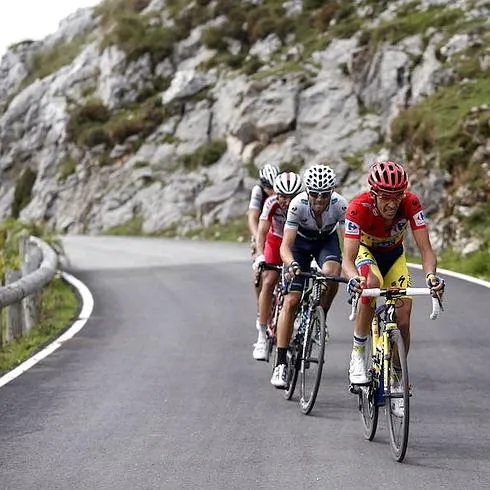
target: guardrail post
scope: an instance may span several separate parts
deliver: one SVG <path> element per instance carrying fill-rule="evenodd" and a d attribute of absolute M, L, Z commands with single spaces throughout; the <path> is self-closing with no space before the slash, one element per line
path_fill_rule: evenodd
<path fill-rule="evenodd" d="M 31 273 L 38 269 L 42 260 L 42 254 L 39 248 L 28 241 L 28 237 L 23 237 L 19 242 L 20 255 L 23 260 L 22 266 L 21 267 L 22 277 L 26 277 Z M 27 334 L 36 324 L 38 320 L 38 309 L 40 296 L 40 292 L 33 292 L 32 294 L 25 297 L 21 302 L 22 324 L 22 335 Z"/>
<path fill-rule="evenodd" d="M 8 305 L 4 309 L 4 320 L 5 318 L 3 337 L 2 341 L 4 345 L 17 338 L 20 338 L 22 334 L 21 306 L 19 302 Z M 11 284 L 21 278 L 21 272 L 16 270 L 5 270 L 5 285 Z"/>

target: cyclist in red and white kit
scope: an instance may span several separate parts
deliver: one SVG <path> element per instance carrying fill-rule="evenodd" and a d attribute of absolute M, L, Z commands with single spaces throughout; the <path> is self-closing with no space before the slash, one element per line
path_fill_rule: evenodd
<path fill-rule="evenodd" d="M 250 233 L 250 247 L 252 259 L 253 261 L 257 255 L 256 245 L 259 219 L 265 200 L 273 194 L 273 189 L 274 181 L 279 173 L 279 168 L 270 164 L 266 164 L 259 172 L 259 183 L 252 187 L 248 212 L 248 226 Z M 262 282 L 260 282 L 258 286 L 255 286 L 255 274 L 252 275 L 252 283 L 254 286 L 258 312 L 258 301 Z"/>
<path fill-rule="evenodd" d="M 363 288 L 394 287 L 406 288 L 412 285 L 405 257 L 403 241 L 406 232 L 409 226 L 421 254 L 423 270 L 426 274 L 427 286 L 440 294 L 444 291 L 444 281 L 436 275 L 437 261 L 436 256 L 432 248 L 422 206 L 418 197 L 407 190 L 409 183 L 407 173 L 399 163 L 389 161 L 377 162 L 371 167 L 368 178 L 370 190 L 359 195 L 352 200 L 347 208 L 345 225 L 343 271 L 349 279 L 348 290 L 350 294 L 360 294 Z M 351 384 L 367 384 L 369 380 L 366 370 L 365 348 L 374 312 L 370 298 L 361 298 L 356 322 L 353 334 L 353 347 L 350 364 L 349 375 Z M 407 352 L 410 344 L 410 319 L 412 304 L 411 298 L 405 297 L 397 305 L 397 321 Z M 400 389 L 396 376 L 392 381 L 392 390 L 396 391 Z M 394 411 L 404 409 L 399 401 Z"/>
<path fill-rule="evenodd" d="M 275 194 L 265 200 L 259 223 L 257 237 L 257 256 L 253 265 L 254 271 L 258 270 L 260 264 L 265 263 L 273 265 L 282 265 L 282 260 L 279 251 L 282 240 L 284 225 L 286 220 L 289 203 L 302 190 L 302 181 L 300 175 L 292 172 L 284 172 L 275 177 L 273 189 Z M 266 335 L 267 323 L 272 303 L 272 297 L 275 285 L 278 279 L 279 273 L 272 270 L 264 270 L 262 274 L 262 286 L 259 296 L 258 308 L 259 314 L 256 325 L 258 332 L 258 336 L 253 353 L 254 360 L 264 360 L 266 352 Z"/>

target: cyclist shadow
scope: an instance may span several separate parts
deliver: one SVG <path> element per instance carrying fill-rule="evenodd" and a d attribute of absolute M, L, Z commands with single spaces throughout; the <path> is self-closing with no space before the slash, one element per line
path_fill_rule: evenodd
<path fill-rule="evenodd" d="M 355 404 L 353 409 L 352 400 L 349 399 L 349 395 L 352 396 L 348 392 L 345 400 L 337 394 L 325 394 L 323 397 L 320 393 L 311 412 L 307 416 L 308 418 L 317 419 L 322 419 L 332 421 L 346 422 L 349 418 L 357 422 L 358 418 Z M 299 394 L 294 394 L 290 401 L 296 405 L 299 403 Z"/>
<path fill-rule="evenodd" d="M 404 464 L 411 466 L 441 470 L 445 470 L 476 471 L 490 475 L 490 458 L 488 450 L 490 441 L 477 442 L 473 439 L 465 440 L 459 437 L 457 439 L 434 441 L 429 441 L 421 443 L 411 438 Z"/>

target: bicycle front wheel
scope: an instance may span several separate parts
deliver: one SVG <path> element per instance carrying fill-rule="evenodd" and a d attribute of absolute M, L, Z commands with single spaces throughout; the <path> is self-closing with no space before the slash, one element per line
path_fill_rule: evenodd
<path fill-rule="evenodd" d="M 326 332 L 325 315 L 322 307 L 317 306 L 312 313 L 310 321 L 305 333 L 302 348 L 302 352 L 300 368 L 300 407 L 303 414 L 309 414 L 314 406 L 320 386 L 324 360 L 326 337 Z"/>
<path fill-rule="evenodd" d="M 390 349 L 391 355 L 388 364 L 388 378 L 390 381 L 390 394 L 387 400 L 386 408 L 387 420 L 390 438 L 390 443 L 394 459 L 400 463 L 405 457 L 408 442 L 409 432 L 409 384 L 407 358 L 404 343 L 400 332 L 397 328 L 390 332 Z M 396 370 L 394 367 L 394 360 L 398 356 L 398 366 Z"/>
<path fill-rule="evenodd" d="M 379 408 L 376 402 L 376 387 L 378 383 L 378 379 L 375 379 L 375 374 L 373 369 L 372 346 L 372 335 L 369 334 L 366 344 L 366 363 L 368 372 L 371 376 L 371 384 L 366 386 L 361 386 L 359 394 L 359 408 L 363 425 L 365 438 L 370 441 L 374 438 L 377 428 Z"/>
<path fill-rule="evenodd" d="M 284 392 L 284 396 L 286 400 L 290 400 L 294 393 L 297 381 L 299 368 L 299 362 L 300 352 L 297 345 L 294 343 L 289 347 L 288 354 L 287 373 L 288 385 Z"/>

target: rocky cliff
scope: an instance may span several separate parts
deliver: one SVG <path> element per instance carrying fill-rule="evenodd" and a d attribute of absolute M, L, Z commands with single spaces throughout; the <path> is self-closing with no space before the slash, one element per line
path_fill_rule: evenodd
<path fill-rule="evenodd" d="M 94 9 L 80 9 L 61 23 L 57 32 L 41 41 L 26 41 L 11 47 L 0 62 L 0 216 L 40 221 L 61 232 L 90 233 L 132 232 L 167 235 L 192 235 L 233 225 L 240 235 L 249 191 L 259 168 L 267 161 L 296 171 L 319 156 L 333 159 L 345 197 L 350 198 L 365 187 L 365 169 L 374 159 L 388 157 L 404 161 L 411 171 L 413 190 L 420 193 L 431 222 L 435 247 L 453 246 L 467 253 L 489 246 L 490 141 L 490 1 L 476 0 L 369 1 L 269 0 L 107 0 Z"/>

